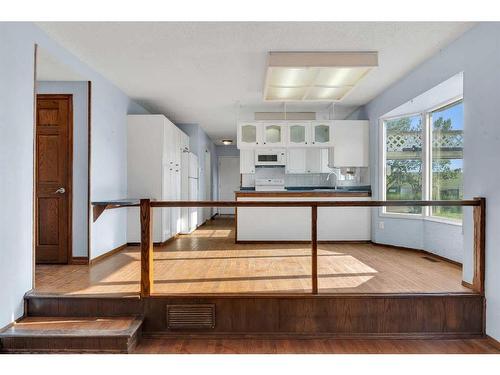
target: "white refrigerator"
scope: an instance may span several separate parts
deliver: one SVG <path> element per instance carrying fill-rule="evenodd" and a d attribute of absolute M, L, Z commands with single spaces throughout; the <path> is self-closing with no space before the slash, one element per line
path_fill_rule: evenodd
<path fill-rule="evenodd" d="M 199 174 L 198 156 L 190 152 L 185 154 L 186 156 L 185 162 L 188 167 L 187 179 L 185 181 L 185 185 L 183 189 L 186 198 L 191 201 L 195 201 L 199 200 L 198 188 Z M 183 224 L 182 233 L 190 233 L 196 229 L 198 225 L 198 209 L 195 207 L 191 207 L 187 208 L 182 208 L 182 222 Z"/>

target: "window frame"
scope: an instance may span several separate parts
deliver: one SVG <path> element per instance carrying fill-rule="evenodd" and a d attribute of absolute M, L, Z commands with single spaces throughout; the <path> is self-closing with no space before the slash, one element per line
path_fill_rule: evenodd
<path fill-rule="evenodd" d="M 463 102 L 463 95 L 460 95 L 424 110 L 419 112 L 409 113 L 393 116 L 383 116 L 379 118 L 379 167 L 381 171 L 379 175 L 379 187 L 382 200 L 386 200 L 386 179 L 387 175 L 386 156 L 386 128 L 385 123 L 388 121 L 408 117 L 413 117 L 420 116 L 421 118 L 423 136 L 422 169 L 422 196 L 424 200 L 432 200 L 432 130 L 431 117 L 432 113 Z M 401 218 L 415 220 L 425 220 L 453 225 L 462 226 L 463 219 L 459 220 L 448 219 L 433 215 L 430 206 L 423 207 L 421 214 L 417 214 L 390 212 L 387 212 L 386 207 L 380 207 L 379 214 L 380 217 L 394 218 Z"/>

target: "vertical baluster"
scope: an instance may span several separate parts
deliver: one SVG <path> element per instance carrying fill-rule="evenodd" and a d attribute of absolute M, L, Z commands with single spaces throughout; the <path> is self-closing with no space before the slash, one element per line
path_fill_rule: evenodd
<path fill-rule="evenodd" d="M 141 297 L 146 297 L 150 296 L 153 289 L 153 235 L 152 237 L 153 227 L 150 200 L 148 199 L 140 199 L 140 211 L 141 233 Z"/>
<path fill-rule="evenodd" d="M 318 294 L 318 282 L 317 247 L 317 205 L 311 205 L 311 235 L 312 257 L 311 263 L 312 265 L 312 294 Z"/>
<path fill-rule="evenodd" d="M 474 272 L 472 286 L 474 291 L 483 294 L 484 292 L 485 270 L 485 227 L 486 225 L 485 198 L 474 197 L 474 199 L 480 201 L 479 205 L 473 207 L 473 227 L 474 235 L 473 237 L 474 241 L 473 245 L 474 249 Z"/>

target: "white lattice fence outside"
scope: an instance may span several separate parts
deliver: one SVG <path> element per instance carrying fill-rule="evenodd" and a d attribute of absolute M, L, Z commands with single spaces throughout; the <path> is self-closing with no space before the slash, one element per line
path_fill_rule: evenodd
<path fill-rule="evenodd" d="M 421 150 L 423 142 L 422 138 L 423 138 L 422 132 L 396 132 L 392 133 L 387 133 L 387 138 L 386 143 L 388 152 L 400 152 L 412 150 Z M 435 132 L 433 136 L 432 147 L 440 149 L 459 149 L 463 147 L 463 133 L 460 129 L 456 131 Z"/>

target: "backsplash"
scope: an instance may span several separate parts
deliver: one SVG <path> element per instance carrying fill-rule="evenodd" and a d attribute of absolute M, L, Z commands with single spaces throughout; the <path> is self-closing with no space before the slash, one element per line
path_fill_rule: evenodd
<path fill-rule="evenodd" d="M 285 182 L 285 187 L 305 187 L 334 186 L 336 180 L 336 176 L 332 174 L 327 181 L 328 173 L 310 174 L 284 174 Z M 257 174 L 261 174 L 264 176 L 257 176 L 261 178 L 282 178 L 283 176 L 282 171 L 277 168 L 273 171 L 273 168 L 261 168 L 261 170 L 257 169 L 255 174 L 242 174 L 242 187 L 255 187 L 255 178 Z M 348 180 L 345 175 L 341 175 L 339 181 L 337 181 L 337 186 L 359 186 L 370 185 L 369 168 L 356 168 L 355 180 Z M 274 174 L 279 174 L 279 176 L 274 176 Z"/>

